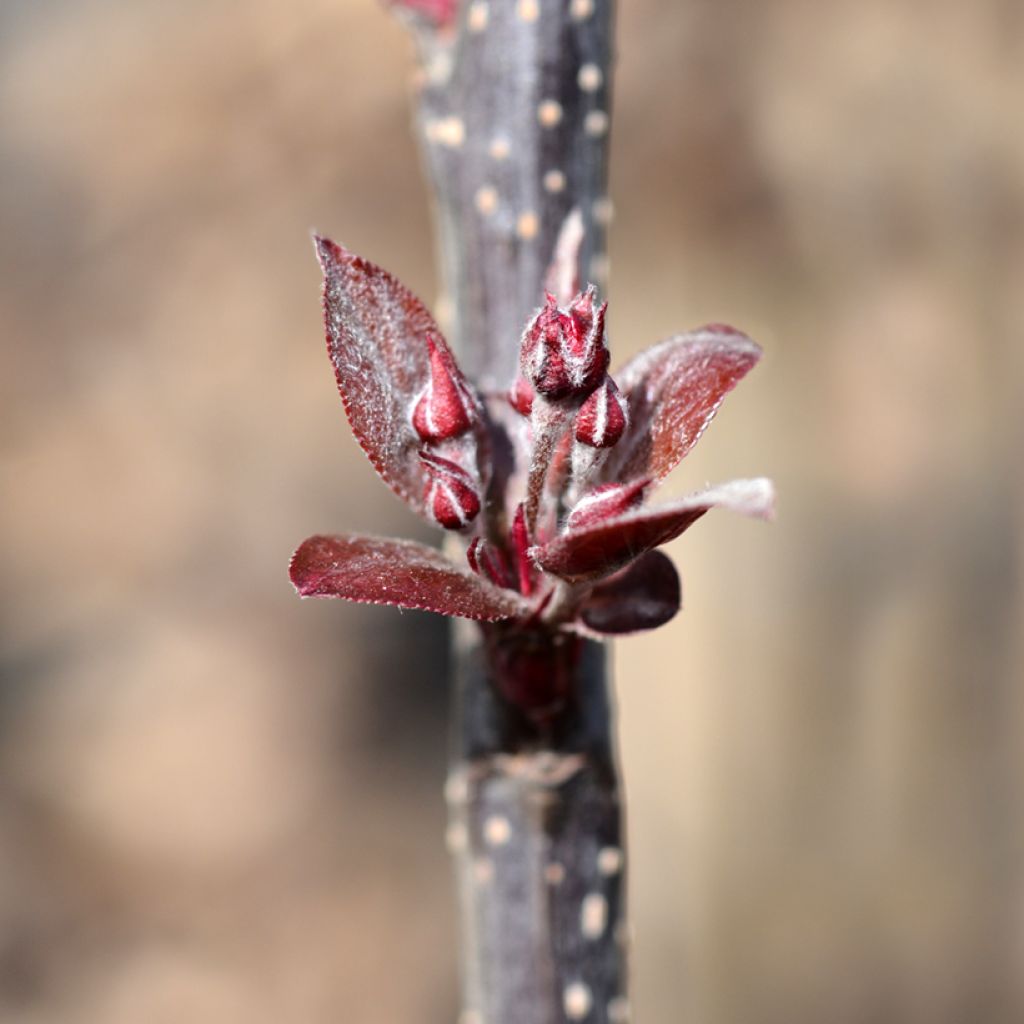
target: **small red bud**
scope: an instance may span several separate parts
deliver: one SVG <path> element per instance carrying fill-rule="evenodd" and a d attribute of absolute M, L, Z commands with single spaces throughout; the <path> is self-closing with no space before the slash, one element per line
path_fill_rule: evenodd
<path fill-rule="evenodd" d="M 575 421 L 575 437 L 577 441 L 594 448 L 601 449 L 614 446 L 623 434 L 628 420 L 626 403 L 618 388 L 610 376 L 606 376 L 604 384 L 595 390 L 584 402 L 577 413 Z"/>
<path fill-rule="evenodd" d="M 497 586 L 513 589 L 508 564 L 503 553 L 488 542 L 478 537 L 473 540 L 467 550 L 467 560 L 471 568 L 476 574 L 488 579 Z"/>
<path fill-rule="evenodd" d="M 519 376 L 509 393 L 508 398 L 510 405 L 524 417 L 530 417 L 535 395 L 532 385 L 524 377 Z"/>
<path fill-rule="evenodd" d="M 457 370 L 454 366 L 448 353 L 439 349 L 432 336 L 427 335 L 430 365 L 430 381 L 415 405 L 412 417 L 413 426 L 422 440 L 435 443 L 453 438 L 465 432 L 471 425 L 471 403 L 460 384 Z"/>
<path fill-rule="evenodd" d="M 610 354 L 604 344 L 604 327 L 606 303 L 594 310 L 595 289 L 591 285 L 585 293 L 576 296 L 566 311 L 560 309 L 551 293 L 546 294 L 546 303 L 526 328 L 521 345 L 521 367 L 523 375 L 541 395 L 553 401 L 571 397 L 584 397 L 601 384 L 607 368 Z"/>
<path fill-rule="evenodd" d="M 454 530 L 463 528 L 471 522 L 480 511 L 481 502 L 476 482 L 467 471 L 452 461 L 421 450 L 418 456 L 426 468 L 428 477 L 424 492 L 424 499 L 434 519 L 444 528 Z"/>
<path fill-rule="evenodd" d="M 570 530 L 583 528 L 612 517 L 619 515 L 639 506 L 643 500 L 645 492 L 651 481 L 648 477 L 629 484 L 612 483 L 599 486 L 578 502 L 570 512 L 566 523 Z"/>

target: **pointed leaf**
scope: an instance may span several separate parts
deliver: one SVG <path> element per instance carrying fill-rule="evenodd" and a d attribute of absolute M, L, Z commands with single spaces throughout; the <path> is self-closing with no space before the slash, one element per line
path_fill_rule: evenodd
<path fill-rule="evenodd" d="M 546 291 L 554 295 L 560 305 L 568 305 L 576 294 L 580 291 L 579 262 L 580 253 L 585 236 L 583 217 L 579 208 L 575 206 L 566 217 L 561 226 L 556 242 L 552 260 L 546 272 L 544 287 Z"/>
<path fill-rule="evenodd" d="M 606 479 L 630 480 L 639 476 L 651 476 L 657 481 L 665 477 L 691 449 L 712 419 L 725 396 L 761 358 L 761 348 L 743 334 L 723 325 L 709 325 L 696 331 L 666 340 L 634 358 L 616 376 L 628 403 L 630 422 L 607 464 Z"/>
<path fill-rule="evenodd" d="M 677 537 L 712 507 L 723 507 L 747 515 L 769 519 L 774 513 L 774 488 L 769 480 L 759 479 L 733 481 L 664 505 L 630 511 L 576 530 L 567 531 L 545 545 L 531 549 L 531 556 L 545 572 L 573 581 L 595 578 L 614 572 L 640 555 Z"/>
<path fill-rule="evenodd" d="M 324 275 L 323 298 L 327 344 L 343 403 L 355 437 L 384 481 L 415 510 L 430 519 L 423 497 L 427 480 L 417 453 L 423 443 L 411 423 L 414 406 L 430 379 L 430 339 L 456 381 L 479 409 L 479 402 L 462 375 L 431 314 L 421 301 L 385 270 L 324 238 L 317 237 L 314 242 Z M 458 440 L 466 465 L 476 462 L 476 435 L 470 432 Z"/>
<path fill-rule="evenodd" d="M 672 561 L 660 551 L 648 551 L 625 569 L 596 586 L 580 610 L 579 618 L 585 626 L 596 633 L 618 635 L 653 629 L 670 621 L 681 608 L 681 582 Z"/>
<path fill-rule="evenodd" d="M 300 596 L 338 598 L 351 601 L 433 611 L 445 615 L 485 621 L 495 621 L 529 614 L 530 606 L 513 592 L 499 588 L 478 576 L 455 566 L 437 550 L 415 542 L 358 535 L 315 536 L 303 542 L 292 557 L 289 569 L 290 578 Z"/>

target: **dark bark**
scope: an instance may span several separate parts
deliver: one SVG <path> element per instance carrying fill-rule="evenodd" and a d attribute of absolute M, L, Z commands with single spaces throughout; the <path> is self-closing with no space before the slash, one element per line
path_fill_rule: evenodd
<path fill-rule="evenodd" d="M 600 645 L 564 637 L 556 642 L 504 637 L 498 627 L 479 628 L 468 624 L 459 627 L 456 729 L 447 792 L 450 809 L 449 845 L 456 859 L 462 930 L 465 1021 L 475 1024 L 551 1024 L 578 1020 L 601 1024 L 622 1024 L 628 1013 L 624 993 L 624 857 L 621 815 L 604 653 Z M 523 713 L 502 694 L 517 688 L 518 657 L 529 658 L 529 676 L 546 672 L 548 679 L 557 679 L 563 703 L 540 717 Z"/>
<path fill-rule="evenodd" d="M 629 1016 L 625 999 L 623 838 L 604 649 L 549 632 L 506 635 L 500 628 L 459 625 L 453 759 L 448 787 L 451 808 L 450 843 L 456 858 L 463 931 L 464 1019 L 467 1024 L 558 1024 L 563 1021 L 620 1024 Z M 508 389 L 516 376 L 521 332 L 542 300 L 545 277 L 560 228 L 571 210 L 579 209 L 585 226 L 578 267 L 580 281 L 606 285 L 607 151 L 611 90 L 612 9 L 610 0 L 463 0 L 447 28 L 413 20 L 421 67 L 417 125 L 436 199 L 443 275 L 450 313 L 445 326 L 466 372 L 485 389 Z"/>
<path fill-rule="evenodd" d="M 586 230 L 580 258 L 581 279 L 605 286 L 605 227 L 610 211 L 606 194 L 608 128 L 610 121 L 611 3 L 605 0 L 478 0 L 461 4 L 455 25 L 446 31 L 423 27 L 416 32 L 422 70 L 417 125 L 436 199 L 444 282 L 452 310 L 451 336 L 466 372 L 484 387 L 508 387 L 515 373 L 520 335 L 531 312 L 541 304 L 544 277 L 561 223 L 574 207 L 580 208 Z"/>

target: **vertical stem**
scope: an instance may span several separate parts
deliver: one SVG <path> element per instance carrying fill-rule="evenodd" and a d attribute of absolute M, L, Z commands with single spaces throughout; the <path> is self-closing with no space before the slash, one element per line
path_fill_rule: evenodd
<path fill-rule="evenodd" d="M 616 766 L 603 648 L 542 630 L 517 634 L 460 625 L 456 645 L 457 681 L 453 757 L 448 789 L 451 811 L 449 840 L 456 857 L 462 923 L 465 1024 L 622 1024 L 628 1013 L 624 997 L 623 849 Z M 422 69 L 417 125 L 436 199 L 443 276 L 451 313 L 446 326 L 467 372 L 485 389 L 506 389 L 516 377 L 520 334 L 538 305 L 560 227 L 572 209 L 580 209 L 584 230 L 578 265 L 580 280 L 606 285 L 607 145 L 610 114 L 612 0 L 461 0 L 448 26 L 413 20 Z M 517 688 L 557 694 L 560 706 L 526 716 L 508 694 Z"/>
<path fill-rule="evenodd" d="M 452 339 L 466 370 L 484 387 L 506 388 L 515 375 L 520 334 L 530 314 L 541 302 L 543 281 L 561 223 L 575 206 L 581 210 L 585 232 L 580 254 L 580 280 L 605 285 L 605 224 L 607 220 L 607 146 L 610 115 L 611 0 L 464 0 L 450 29 L 421 28 L 416 34 L 423 69 L 417 123 L 430 178 L 435 189 L 444 281 L 453 310 Z"/>
<path fill-rule="evenodd" d="M 534 640 L 490 632 L 483 641 L 475 626 L 458 627 L 457 717 L 451 772 L 446 790 L 450 808 L 449 844 L 456 859 L 463 943 L 464 1020 L 476 1024 L 557 1024 L 564 1021 L 621 1024 L 629 1016 L 624 994 L 624 860 L 619 799 L 603 648 L 596 644 L 541 635 Z M 527 675 L 558 679 L 567 704 L 561 712 L 539 724 L 511 708 L 501 697 L 523 669 L 519 659 L 527 661 Z"/>

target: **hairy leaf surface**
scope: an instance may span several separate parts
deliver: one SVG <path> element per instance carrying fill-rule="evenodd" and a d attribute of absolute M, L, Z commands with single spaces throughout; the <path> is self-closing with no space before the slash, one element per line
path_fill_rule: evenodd
<path fill-rule="evenodd" d="M 320 236 L 315 240 L 318 257 L 324 274 L 323 301 L 328 350 L 348 419 L 359 443 L 382 478 L 411 507 L 429 519 L 424 500 L 426 476 L 416 453 L 423 443 L 411 423 L 413 405 L 429 379 L 430 359 L 427 337 L 431 337 L 459 387 L 473 396 L 431 314 L 420 300 L 387 271 Z M 467 470 L 476 467 L 475 435 L 467 434 L 459 441 Z"/>
<path fill-rule="evenodd" d="M 335 598 L 364 603 L 379 604 L 432 611 L 445 615 L 484 621 L 495 621 L 529 614 L 529 605 L 513 592 L 499 588 L 469 571 L 456 567 L 437 550 L 415 542 L 358 535 L 313 536 L 302 543 L 293 555 L 289 569 L 290 578 L 300 596 Z"/>
<path fill-rule="evenodd" d="M 677 537 L 711 508 L 721 507 L 758 518 L 771 518 L 774 510 L 774 490 L 769 480 L 759 479 L 733 481 L 660 506 L 639 509 L 561 534 L 548 543 L 531 549 L 531 555 L 542 570 L 572 581 L 591 579 L 612 573 L 640 555 Z"/>
<path fill-rule="evenodd" d="M 634 358 L 617 375 L 619 387 L 627 399 L 630 421 L 607 465 L 607 478 L 628 481 L 641 476 L 651 476 L 657 481 L 665 477 L 689 452 L 713 418 L 725 396 L 760 359 L 762 349 L 742 333 L 721 325 L 712 325 L 666 340 Z"/>

